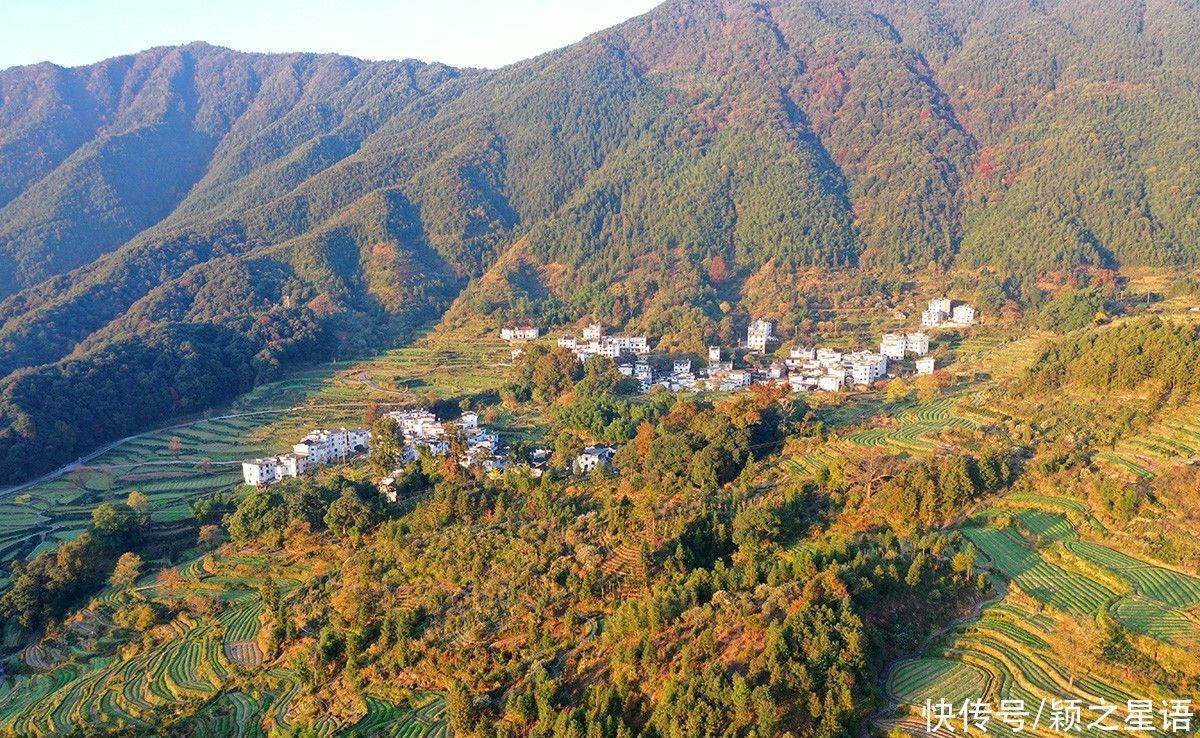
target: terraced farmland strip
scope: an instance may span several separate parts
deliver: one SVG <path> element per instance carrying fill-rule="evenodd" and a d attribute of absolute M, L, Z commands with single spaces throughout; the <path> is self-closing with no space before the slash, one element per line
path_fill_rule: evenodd
<path fill-rule="evenodd" d="M 1067 544 L 1070 551 L 1128 581 L 1139 594 L 1168 606 L 1186 608 L 1200 603 L 1200 579 L 1169 569 L 1157 567 L 1103 545 L 1090 542 L 1079 541 Z"/>
<path fill-rule="evenodd" d="M 1186 648 L 1194 648 L 1200 645 L 1200 627 L 1183 614 L 1151 601 L 1139 598 L 1128 598 L 1120 600 L 1112 610 L 1113 616 L 1126 627 L 1135 632 Z"/>
<path fill-rule="evenodd" d="M 1058 515 L 1034 509 L 1022 511 L 1016 515 L 1017 519 L 1032 533 L 1042 538 L 1056 541 L 1073 539 L 1078 537 L 1066 519 Z"/>
<path fill-rule="evenodd" d="M 899 664 L 889 676 L 887 683 L 888 691 L 899 700 L 918 705 L 924 703 L 925 699 L 945 699 L 953 703 L 959 703 L 968 698 L 981 698 L 990 680 L 987 674 L 977 667 L 953 660 L 938 658 L 921 658 Z"/>
<path fill-rule="evenodd" d="M 1096 614 L 1104 603 L 1115 596 L 1113 592 L 1083 575 L 1045 562 L 1038 554 L 1025 546 L 1008 531 L 991 528 L 964 528 L 963 532 L 997 567 L 1003 574 L 1031 596 L 1065 611 L 1086 615 Z"/>
<path fill-rule="evenodd" d="M 1115 465 L 1130 472 L 1138 477 L 1148 479 L 1153 478 L 1155 475 L 1152 471 L 1138 464 L 1111 453 L 1105 453 L 1101 454 L 1097 454 L 1095 458 Z"/>

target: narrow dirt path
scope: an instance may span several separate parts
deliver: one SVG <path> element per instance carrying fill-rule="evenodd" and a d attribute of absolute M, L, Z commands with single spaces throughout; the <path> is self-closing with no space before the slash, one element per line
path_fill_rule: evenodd
<path fill-rule="evenodd" d="M 1007 594 L 1007 586 L 998 581 L 997 594 L 990 598 L 977 602 L 970 612 L 951 621 L 926 637 L 919 646 L 910 653 L 896 658 L 885 665 L 877 680 L 877 688 L 888 704 L 862 719 L 859 732 L 860 738 L 868 738 L 870 725 L 894 711 L 901 703 L 887 689 L 886 683 L 893 670 L 903 663 L 921 658 L 934 642 L 956 628 L 980 618 L 983 609 L 1001 601 Z"/>

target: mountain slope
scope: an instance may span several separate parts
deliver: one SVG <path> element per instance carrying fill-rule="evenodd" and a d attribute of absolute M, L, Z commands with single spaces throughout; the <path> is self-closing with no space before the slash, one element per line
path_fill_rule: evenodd
<path fill-rule="evenodd" d="M 671 0 L 655 10 L 558 51 L 498 70 L 463 70 L 417 62 L 368 62 L 331 55 L 238 53 L 201 44 L 153 50 L 73 70 L 44 65 L 0 71 L 0 377 L 0 453 L 13 480 L 60 459 L 5 455 L 8 448 L 37 448 L 36 435 L 78 421 L 60 416 L 31 427 L 29 409 L 3 388 L 25 375 L 55 374 L 152 330 L 187 322 L 244 332 L 248 318 L 298 329 L 262 344 L 256 372 L 273 372 L 279 363 L 374 343 L 380 333 L 436 316 L 458 297 L 457 311 L 565 322 L 589 315 L 620 323 L 634 319 L 658 333 L 686 330 L 700 341 L 728 314 L 722 306 L 771 305 L 772 317 L 784 317 L 794 299 L 781 287 L 799 272 L 856 269 L 899 276 L 932 265 L 1003 270 L 1017 284 L 1063 266 L 1188 265 L 1200 259 L 1200 95 L 1200 57 L 1193 46 L 1200 10 L 1186 2 L 918 0 Z M 71 454 L 105 439 L 72 432 Z"/>

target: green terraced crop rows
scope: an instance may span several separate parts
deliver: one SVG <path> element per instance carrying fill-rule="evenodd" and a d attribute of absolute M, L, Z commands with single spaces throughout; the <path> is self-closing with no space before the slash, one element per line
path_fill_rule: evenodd
<path fill-rule="evenodd" d="M 904 702 L 919 705 L 930 699 L 935 701 L 943 699 L 959 705 L 966 699 L 982 699 L 990 681 L 987 674 L 980 668 L 958 661 L 941 658 L 922 658 L 899 663 L 886 680 L 888 691 L 896 698 Z"/>
<path fill-rule="evenodd" d="M 1089 542 L 1080 541 L 1067 544 L 1070 551 L 1113 573 L 1129 582 L 1138 593 L 1145 597 L 1171 607 L 1187 608 L 1200 603 L 1200 579 L 1172 570 L 1150 565 L 1140 560 L 1105 546 Z"/>

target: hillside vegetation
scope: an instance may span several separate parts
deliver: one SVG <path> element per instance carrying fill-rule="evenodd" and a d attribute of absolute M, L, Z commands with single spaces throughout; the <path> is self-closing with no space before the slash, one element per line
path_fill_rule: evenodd
<path fill-rule="evenodd" d="M 687 329 L 697 342 L 751 306 L 776 318 L 803 319 L 804 292 L 828 275 L 857 269 L 877 280 L 860 287 L 877 293 L 914 271 L 985 268 L 996 300 L 1037 301 L 1036 276 L 1073 267 L 1180 266 L 1198 260 L 1199 61 L 1194 46 L 1200 11 L 1183 3 L 938 1 L 671 0 L 653 11 L 557 51 L 498 70 L 464 70 L 417 62 L 369 62 L 332 55 L 240 53 L 201 44 L 155 49 L 70 70 L 44 64 L 0 71 L 0 377 L 0 452 L 7 482 L 50 467 L 108 439 L 59 416 L 73 443 L 54 442 L 20 419 L 34 411 L 6 388 L 25 370 L 68 360 L 104 373 L 101 351 L 172 323 L 210 323 L 238 330 L 277 363 L 347 355 L 438 315 L 460 294 L 459 314 L 565 322 L 591 315 L 615 323 L 640 322 L 660 335 Z M 331 339 L 281 353 L 254 320 L 287 320 L 319 325 Z M 61 451 L 30 458 L 20 449 L 49 444 Z M 791 280 L 806 269 L 812 276 L 804 290 Z"/>

